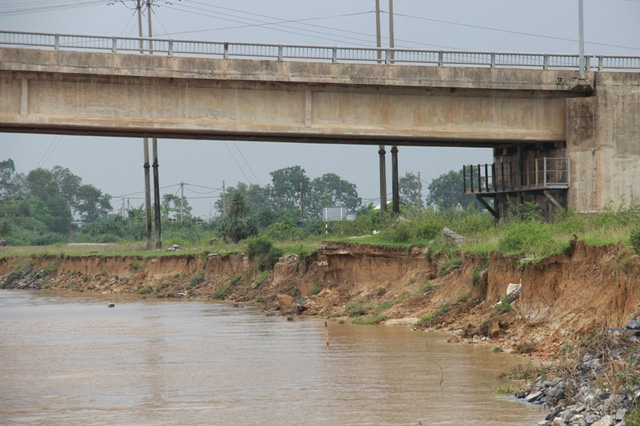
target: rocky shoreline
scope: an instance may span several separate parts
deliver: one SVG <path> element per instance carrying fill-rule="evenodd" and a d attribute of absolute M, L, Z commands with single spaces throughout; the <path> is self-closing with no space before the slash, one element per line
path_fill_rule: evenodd
<path fill-rule="evenodd" d="M 637 366 L 640 361 L 640 321 L 631 320 L 625 328 L 608 329 L 592 336 L 578 348 L 566 348 L 567 356 L 562 358 L 549 369 L 551 378 L 545 377 L 523 387 L 516 392 L 516 397 L 530 403 L 541 405 L 551 411 L 539 425 L 552 426 L 568 425 L 573 426 L 606 426 L 627 424 L 625 420 L 626 416 L 634 412 L 640 392 L 640 371 Z"/>

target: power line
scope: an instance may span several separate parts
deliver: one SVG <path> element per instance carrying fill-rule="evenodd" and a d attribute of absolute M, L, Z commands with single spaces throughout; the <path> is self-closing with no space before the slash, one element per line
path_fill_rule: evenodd
<path fill-rule="evenodd" d="M 261 27 L 280 26 L 306 32 L 306 33 L 284 30 L 276 28 L 268 28 L 272 30 L 318 38 L 333 41 L 343 42 L 349 40 L 363 43 L 367 46 L 370 45 L 375 37 L 373 34 L 314 24 L 309 24 L 308 21 L 313 21 L 355 16 L 373 13 L 373 10 L 336 15 L 312 18 L 306 18 L 294 20 L 288 19 L 282 19 L 274 16 L 254 13 L 218 6 L 209 5 L 195 1 L 190 2 L 195 3 L 210 8 L 227 10 L 261 18 L 274 19 L 275 21 L 271 22 L 258 19 L 243 17 L 236 15 L 217 11 L 217 15 L 210 15 L 174 8 L 173 9 L 187 13 L 191 13 L 218 19 L 220 15 L 229 16 L 243 20 L 241 21 L 226 19 L 226 21 L 238 22 L 245 25 L 172 33 L 173 35 L 199 32 L 216 31 L 255 27 Z M 397 41 L 432 47 L 458 50 L 460 49 L 455 47 L 400 39 L 395 39 Z M 292 24 L 298 24 L 319 29 L 319 31 L 310 30 L 284 25 L 289 23 Z M 329 34 L 326 30 L 367 37 L 366 39 L 355 37 L 350 37 L 338 34 Z M 196 10 L 210 10 L 197 7 L 184 5 L 184 7 Z M 341 39 L 327 37 L 327 35 L 341 37 Z M 258 23 L 246 23 L 252 21 Z"/>
<path fill-rule="evenodd" d="M 230 16 L 237 19 L 225 18 L 225 21 L 234 22 L 245 25 L 240 26 L 226 27 L 196 31 L 190 31 L 193 32 L 218 31 L 251 27 L 262 27 L 279 26 L 296 30 L 296 31 L 278 28 L 268 28 L 272 30 L 296 35 L 309 36 L 331 41 L 343 42 L 345 38 L 366 44 L 365 45 L 371 44 L 369 40 L 365 40 L 353 37 L 343 37 L 343 39 L 339 39 L 328 37 L 326 32 L 307 30 L 272 22 L 262 21 L 255 19 L 241 17 L 225 13 L 218 13 L 218 15 Z M 169 8 L 186 13 L 190 13 L 202 16 L 210 17 L 216 19 L 220 19 L 219 16 L 208 15 L 200 12 L 194 12 L 183 8 L 188 8 L 201 11 L 207 11 L 209 10 L 191 6 L 185 6 L 178 7 L 169 7 Z"/>
<path fill-rule="evenodd" d="M 238 147 L 235 141 L 233 143 L 236 149 L 242 158 L 249 169 L 251 173 L 256 180 L 256 181 L 260 186 L 260 182 L 253 170 L 242 153 Z"/>
<path fill-rule="evenodd" d="M 483 26 L 436 19 L 409 15 L 399 13 L 395 13 L 395 16 L 405 17 L 404 18 L 420 20 L 464 27 L 512 34 L 556 40 L 573 42 L 577 42 L 579 40 L 568 38 L 558 37 L 524 32 Z M 602 46 L 611 47 L 622 48 L 634 50 L 640 50 L 640 48 L 627 46 L 585 41 L 585 43 Z"/>
<path fill-rule="evenodd" d="M 36 168 L 39 168 L 43 166 L 50 157 L 55 150 L 62 139 L 63 138 L 62 134 L 54 137 L 49 146 L 45 151 L 39 162 L 37 164 Z"/>
<path fill-rule="evenodd" d="M 228 151 L 232 157 L 234 161 L 244 176 L 246 180 L 250 183 L 251 183 L 251 181 L 248 177 L 239 163 L 235 157 L 233 153 L 228 146 L 226 142 L 223 142 Z"/>
<path fill-rule="evenodd" d="M 139 192 L 128 193 L 130 194 L 125 194 L 114 196 L 111 197 L 113 198 L 120 198 L 127 197 L 131 195 L 143 194 L 146 192 L 144 191 L 137 191 Z M 170 188 L 175 186 L 179 186 L 181 184 L 177 183 L 179 184 L 176 184 L 165 186 L 158 189 L 165 189 Z"/>
<path fill-rule="evenodd" d="M 48 5 L 45 3 L 34 3 L 30 6 L 0 12 L 0 16 L 13 16 L 17 15 L 39 13 L 52 11 L 73 9 L 92 6 L 103 5 L 105 4 L 103 0 L 87 0 L 81 1 L 65 1 L 63 2 L 55 1 Z M 20 5 L 24 7 L 26 2 L 21 2 Z"/>

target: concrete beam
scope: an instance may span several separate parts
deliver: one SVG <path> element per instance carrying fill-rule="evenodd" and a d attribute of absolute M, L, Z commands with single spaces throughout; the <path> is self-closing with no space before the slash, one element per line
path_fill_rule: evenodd
<path fill-rule="evenodd" d="M 577 72 L 560 72 L 564 77 L 559 80 L 556 71 L 399 66 L 241 60 L 13 49 L 0 49 L 0 131 L 84 134 L 140 137 L 258 140 L 309 142 L 417 145 L 491 146 L 498 143 L 563 141 L 565 137 L 565 98 L 574 97 L 569 82 Z"/>

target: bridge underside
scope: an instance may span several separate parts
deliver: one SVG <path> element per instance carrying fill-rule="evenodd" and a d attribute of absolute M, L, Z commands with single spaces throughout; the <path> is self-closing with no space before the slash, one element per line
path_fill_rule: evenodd
<path fill-rule="evenodd" d="M 565 140 L 565 97 L 574 95 L 566 85 L 558 85 L 548 73 L 535 70 L 455 69 L 444 70 L 433 67 L 338 64 L 302 64 L 268 61 L 178 58 L 79 52 L 55 52 L 0 48 L 3 58 L 0 68 L 0 132 L 69 134 L 190 139 L 222 139 L 347 144 L 377 144 L 486 147 L 521 142 L 556 142 Z"/>

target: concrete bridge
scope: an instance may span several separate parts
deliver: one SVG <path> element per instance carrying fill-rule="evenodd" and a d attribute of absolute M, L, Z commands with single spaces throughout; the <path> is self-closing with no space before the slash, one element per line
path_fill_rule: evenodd
<path fill-rule="evenodd" d="M 220 139 L 388 145 L 493 147 L 495 164 L 483 174 L 470 173 L 472 185 L 467 191 L 495 201 L 497 216 L 510 196 L 591 212 L 602 209 L 609 200 L 637 197 L 640 190 L 640 57 L 587 57 L 585 79 L 579 79 L 577 55 L 508 54 L 295 46 L 279 46 L 129 38 L 54 35 L 0 32 L 0 71 L 0 132 L 73 134 L 196 139 Z M 566 170 L 556 171 L 562 186 L 546 185 L 546 169 L 543 187 L 525 188 L 526 169 L 536 167 L 542 158 L 561 158 Z M 497 185 L 505 164 L 509 164 L 510 187 Z M 474 190 L 473 177 L 479 178 Z M 139 54 L 140 49 L 154 54 Z"/>

